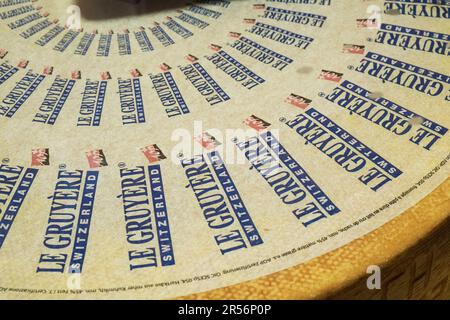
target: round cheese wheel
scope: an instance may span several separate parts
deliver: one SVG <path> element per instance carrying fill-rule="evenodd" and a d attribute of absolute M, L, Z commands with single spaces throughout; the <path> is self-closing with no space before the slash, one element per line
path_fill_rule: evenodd
<path fill-rule="evenodd" d="M 450 80 L 448 3 L 387 0 L 372 1 L 222 0 L 173 1 L 63 0 L 0 0 L 0 270 L 0 297 L 25 299 L 29 298 L 266 299 L 361 298 L 444 299 L 449 297 L 449 238 Z"/>

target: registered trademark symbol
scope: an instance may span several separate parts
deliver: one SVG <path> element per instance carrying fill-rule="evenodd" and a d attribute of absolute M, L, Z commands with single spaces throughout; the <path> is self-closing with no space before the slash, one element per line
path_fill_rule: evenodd
<path fill-rule="evenodd" d="M 369 37 L 370 38 L 367 38 L 368 43 L 369 42 L 372 42 L 373 40 L 373 39 Z"/>
<path fill-rule="evenodd" d="M 318 95 L 318 96 L 322 98 L 326 96 L 327 95 L 323 92 L 319 92 Z"/>
<path fill-rule="evenodd" d="M 118 167 L 122 169 L 126 167 L 126 164 L 123 162 L 119 162 L 118 165 Z"/>
<path fill-rule="evenodd" d="M 284 117 L 280 117 L 279 120 L 281 123 L 285 123 L 286 122 L 286 118 Z"/>
<path fill-rule="evenodd" d="M 66 167 L 66 164 L 60 164 L 59 167 L 59 169 L 63 170 L 66 169 L 67 165 Z"/>
<path fill-rule="evenodd" d="M 238 141 L 237 137 L 233 137 L 231 141 L 234 143 L 236 143 Z"/>
<path fill-rule="evenodd" d="M 185 157 L 184 156 L 183 152 L 179 152 L 177 155 L 177 157 L 181 159 L 181 158 Z"/>
<path fill-rule="evenodd" d="M 11 161 L 10 160 L 9 158 L 6 158 L 2 159 L 2 161 L 3 164 L 7 164 Z"/>
<path fill-rule="evenodd" d="M 354 70 L 354 66 L 350 65 L 347 67 L 349 70 Z"/>

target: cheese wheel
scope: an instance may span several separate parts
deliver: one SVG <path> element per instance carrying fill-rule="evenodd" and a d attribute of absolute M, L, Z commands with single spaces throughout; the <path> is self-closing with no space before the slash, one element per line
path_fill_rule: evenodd
<path fill-rule="evenodd" d="M 450 79 L 448 3 L 392 0 L 350 1 L 245 0 L 149 1 L 0 0 L 0 270 L 0 298 L 79 299 L 91 298 L 164 299 L 449 299 L 449 221 Z"/>

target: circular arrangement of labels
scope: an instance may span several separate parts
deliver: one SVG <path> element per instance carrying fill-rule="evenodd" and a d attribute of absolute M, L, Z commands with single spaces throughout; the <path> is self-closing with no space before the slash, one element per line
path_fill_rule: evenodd
<path fill-rule="evenodd" d="M 445 0 L 198 0 L 194 1 L 62 0 L 0 0 L 0 296 L 20 298 L 91 298 L 120 297 L 172 298 L 221 288 L 265 276 L 308 261 L 340 248 L 389 222 L 428 195 L 450 176 L 450 67 L 449 2 Z"/>

